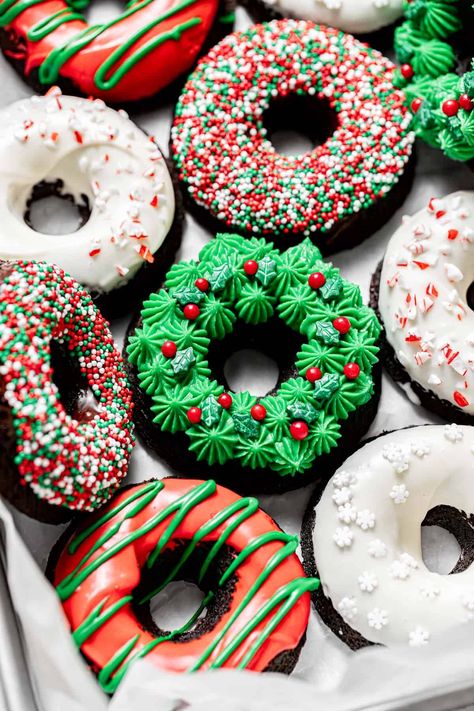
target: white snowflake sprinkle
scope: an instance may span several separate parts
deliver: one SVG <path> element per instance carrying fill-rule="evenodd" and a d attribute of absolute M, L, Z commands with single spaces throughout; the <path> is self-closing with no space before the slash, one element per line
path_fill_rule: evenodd
<path fill-rule="evenodd" d="M 409 633 L 409 645 L 415 647 L 426 645 L 428 643 L 430 636 L 429 632 L 425 628 L 418 626 Z"/>
<path fill-rule="evenodd" d="M 380 630 L 388 624 L 388 615 L 387 611 L 379 608 L 373 608 L 367 615 L 368 626 L 376 630 Z"/>
<path fill-rule="evenodd" d="M 389 570 L 390 574 L 393 578 L 401 580 L 406 580 L 410 575 L 411 570 L 409 566 L 405 563 L 400 560 L 396 560 L 390 565 Z"/>
<path fill-rule="evenodd" d="M 416 559 L 408 553 L 405 552 L 400 555 L 400 561 L 407 565 L 411 568 L 413 569 L 417 569 L 419 567 Z"/>
<path fill-rule="evenodd" d="M 474 590 L 463 594 L 462 599 L 463 606 L 471 612 L 474 612 Z"/>
<path fill-rule="evenodd" d="M 417 457 L 422 458 L 426 456 L 431 452 L 430 447 L 427 441 L 419 439 L 421 440 L 411 442 L 411 452 L 417 456 Z"/>
<path fill-rule="evenodd" d="M 332 497 L 333 501 L 337 506 L 341 506 L 345 504 L 350 502 L 353 496 L 352 490 L 348 487 L 341 487 L 343 488 L 336 489 Z"/>
<path fill-rule="evenodd" d="M 343 505 L 338 507 L 338 517 L 341 522 L 348 524 L 355 522 L 357 517 L 357 512 L 354 506 L 349 503 Z"/>
<path fill-rule="evenodd" d="M 406 471 L 409 467 L 409 453 L 399 445 L 393 444 L 388 444 L 383 446 L 382 456 L 391 463 L 396 473 L 400 474 Z"/>
<path fill-rule="evenodd" d="M 368 509 L 364 509 L 357 513 L 356 524 L 363 530 L 373 529 L 375 525 L 375 514 Z"/>
<path fill-rule="evenodd" d="M 428 583 L 420 588 L 420 592 L 423 597 L 427 599 L 435 599 L 440 593 L 440 589 L 432 583 Z"/>
<path fill-rule="evenodd" d="M 376 576 L 372 573 L 368 571 L 364 571 L 358 578 L 358 582 L 360 589 L 364 592 L 368 592 L 370 593 L 374 591 L 378 585 L 378 580 Z"/>
<path fill-rule="evenodd" d="M 393 500 L 395 504 L 401 504 L 405 503 L 409 496 L 409 492 L 404 484 L 398 484 L 393 486 L 390 492 L 390 496 Z"/>
<path fill-rule="evenodd" d="M 452 424 L 445 425 L 444 430 L 444 434 L 445 438 L 454 443 L 455 442 L 462 440 L 463 436 L 463 431 L 461 427 L 454 423 Z"/>
<path fill-rule="evenodd" d="M 351 486 L 355 481 L 355 478 L 353 474 L 345 471 L 342 471 L 335 474 L 332 481 L 334 488 L 338 488 L 347 487 Z"/>
<path fill-rule="evenodd" d="M 338 527 L 333 535 L 333 539 L 337 546 L 341 548 L 348 547 L 352 546 L 353 537 L 353 533 L 347 525 L 342 527 Z"/>
<path fill-rule="evenodd" d="M 387 552 L 387 547 L 385 543 L 379 539 L 373 539 L 369 544 L 368 549 L 369 555 L 375 558 L 382 558 L 386 556 Z"/>
<path fill-rule="evenodd" d="M 356 604 L 354 597 L 345 597 L 341 599 L 338 605 L 338 610 L 342 617 L 347 621 L 352 620 L 356 615 L 358 610 Z"/>

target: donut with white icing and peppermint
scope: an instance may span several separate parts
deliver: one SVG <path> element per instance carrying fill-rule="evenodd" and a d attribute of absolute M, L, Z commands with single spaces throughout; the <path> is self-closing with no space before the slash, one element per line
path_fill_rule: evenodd
<path fill-rule="evenodd" d="M 56 266 L 41 262 L 0 262 L 0 492 L 18 508 L 33 517 L 53 524 L 69 518 L 76 512 L 93 511 L 111 496 L 127 473 L 129 457 L 133 446 L 132 399 L 122 361 L 105 319 L 94 305 L 89 294 L 73 279 Z"/>
<path fill-rule="evenodd" d="M 175 206 L 174 188 L 165 160 L 153 139 L 137 127 L 125 114 L 108 108 L 102 100 L 89 100 L 62 95 L 59 90 L 52 90 L 44 97 L 34 96 L 14 103 L 0 112 L 1 131 L 0 139 L 0 259 L 42 260 L 58 264 L 96 296 L 109 316 L 129 306 L 131 294 L 139 298 L 138 292 L 155 279 L 157 272 L 169 267 L 179 243 L 181 216 Z M 67 196 L 89 217 L 73 234 L 38 234 L 28 222 L 32 199 L 52 193 Z M 134 279 L 139 274 L 138 289 Z"/>
<path fill-rule="evenodd" d="M 474 615 L 474 582 L 472 528 L 469 522 L 474 512 L 473 481 L 474 467 L 474 428 L 455 424 L 413 427 L 380 436 L 363 446 L 342 465 L 323 490 L 318 490 L 309 506 L 303 526 L 302 547 L 307 575 L 319 574 L 322 588 L 312 597 L 316 608 L 325 623 L 353 650 L 374 643 L 390 646 L 396 644 L 423 645 L 453 626 L 472 619 Z M 422 557 L 421 526 L 439 525 L 457 537 L 462 553 L 449 575 L 429 570 Z"/>
<path fill-rule="evenodd" d="M 474 247 L 474 192 L 460 191 L 440 199 L 432 198 L 426 207 L 411 217 L 406 217 L 389 242 L 382 265 L 373 277 L 372 290 L 372 304 L 379 312 L 384 325 L 387 357 L 383 360 L 389 372 L 404 388 L 410 398 L 447 419 L 466 424 L 472 424 L 474 419 L 474 314 L 470 306 L 470 287 L 474 279 L 473 257 Z"/>
<path fill-rule="evenodd" d="M 356 245 L 380 227 L 403 200 L 410 186 L 413 137 L 409 130 L 410 117 L 403 104 L 403 96 L 392 84 L 394 65 L 379 53 L 346 34 L 305 21 L 281 20 L 255 26 L 246 31 L 230 35 L 213 48 L 190 77 L 177 105 L 171 135 L 171 149 L 182 181 L 197 215 L 212 229 L 223 228 L 248 236 L 260 234 L 287 243 L 311 235 L 325 254 Z M 294 156 L 279 154 L 269 139 L 267 124 L 270 115 L 292 127 L 303 115 L 309 118 L 308 131 L 320 128 L 324 134 L 323 142 L 309 152 Z"/>
<path fill-rule="evenodd" d="M 244 0 L 244 4 L 248 7 L 250 13 L 260 21 L 283 17 L 308 20 L 333 27 L 358 35 L 367 35 L 389 26 L 401 17 L 403 12 L 403 0 Z"/>

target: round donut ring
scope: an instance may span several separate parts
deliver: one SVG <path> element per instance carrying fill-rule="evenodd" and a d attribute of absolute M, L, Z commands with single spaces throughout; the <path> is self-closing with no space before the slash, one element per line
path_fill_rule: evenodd
<path fill-rule="evenodd" d="M 59 83 L 66 91 L 105 99 L 110 103 L 134 101 L 154 95 L 191 68 L 214 27 L 218 39 L 233 21 L 233 14 L 228 12 L 224 0 L 140 0 L 130 3 L 121 15 L 105 23 L 90 26 L 80 11 L 89 5 L 88 0 L 1 0 L 0 5 L 0 26 L 3 30 L 0 40 L 6 57 L 17 67 L 36 90 Z"/>
<path fill-rule="evenodd" d="M 409 187 L 409 173 L 405 172 L 412 150 L 413 136 L 408 130 L 410 116 L 403 104 L 403 95 L 391 84 L 394 66 L 378 52 L 367 47 L 348 35 L 304 21 L 282 20 L 256 26 L 245 32 L 231 34 L 209 52 L 189 79 L 178 103 L 171 135 L 172 152 L 182 180 L 201 218 L 245 235 L 259 234 L 283 237 L 285 242 L 305 236 L 317 237 L 322 254 L 355 245 L 379 227 L 399 205 Z M 310 152 L 293 157 L 279 154 L 268 139 L 264 116 L 274 102 L 299 96 L 314 97 L 327 116 L 311 123 L 325 123 L 332 135 Z"/>
<path fill-rule="evenodd" d="M 5 496 L 27 513 L 48 520 L 54 506 L 74 511 L 91 511 L 108 499 L 125 475 L 133 442 L 131 418 L 132 405 L 121 358 L 115 347 L 107 324 L 87 293 L 70 277 L 53 264 L 20 262 L 14 263 L 0 262 L 0 427 L 2 446 L 0 453 L 0 489 Z M 54 382 L 51 360 L 53 342 L 72 358 L 77 371 L 67 384 L 77 408 L 72 415 L 68 414 Z M 51 506 L 36 511 L 17 489 L 28 491 Z M 78 391 L 89 388 L 96 402 L 77 402 Z"/>
<path fill-rule="evenodd" d="M 474 467 L 474 428 L 452 424 L 412 427 L 382 435 L 365 444 L 342 465 L 323 490 L 319 487 L 309 505 L 302 529 L 302 548 L 306 572 L 321 578 L 321 587 L 312 598 L 322 619 L 346 644 L 355 649 L 371 644 L 422 646 L 451 627 L 472 619 L 474 610 L 474 578 L 472 534 L 472 516 L 474 509 L 472 479 Z M 422 558 L 421 528 L 430 525 L 441 526 L 458 538 L 462 554 L 449 574 L 440 574 L 429 569 Z"/>
<path fill-rule="evenodd" d="M 161 481 L 151 481 L 124 489 L 95 517 L 86 521 L 77 532 L 67 532 L 52 552 L 49 569 L 73 633 L 74 640 L 98 675 L 99 682 L 105 691 L 112 694 L 132 663 L 145 656 L 160 669 L 177 672 L 224 668 L 244 668 L 256 671 L 275 670 L 290 672 L 296 663 L 303 642 L 310 611 L 310 592 L 318 587 L 318 579 L 304 577 L 302 566 L 295 554 L 299 538 L 283 533 L 267 514 L 260 510 L 256 498 L 243 498 L 213 482 L 168 478 Z M 165 632 L 157 628 L 149 612 L 149 600 L 172 581 L 182 579 L 195 580 L 205 594 L 203 601 L 191 618 L 178 630 Z"/>

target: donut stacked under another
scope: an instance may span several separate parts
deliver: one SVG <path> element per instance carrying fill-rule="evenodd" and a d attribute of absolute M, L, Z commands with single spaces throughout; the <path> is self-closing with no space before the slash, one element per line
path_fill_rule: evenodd
<path fill-rule="evenodd" d="M 67 531 L 52 553 L 49 570 L 71 627 L 75 642 L 98 675 L 99 682 L 105 691 L 112 693 L 135 660 L 145 658 L 162 670 L 178 672 L 225 668 L 278 671 L 290 673 L 296 663 L 304 638 L 310 610 L 310 592 L 317 588 L 318 580 L 306 577 L 295 553 L 299 538 L 283 533 L 269 516 L 259 509 L 257 499 L 244 499 L 210 481 L 168 479 L 151 481 L 124 489 L 94 517 L 87 520 L 75 531 Z M 154 623 L 149 610 L 149 600 L 174 580 L 191 580 L 205 592 L 201 605 L 180 629 L 164 631 Z"/>

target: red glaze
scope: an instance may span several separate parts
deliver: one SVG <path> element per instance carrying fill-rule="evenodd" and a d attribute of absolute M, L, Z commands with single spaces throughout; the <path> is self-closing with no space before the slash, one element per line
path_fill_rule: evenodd
<path fill-rule="evenodd" d="M 152 40 L 193 18 L 199 17 L 201 22 L 183 33 L 179 40 L 168 40 L 154 49 L 134 65 L 115 87 L 101 91 L 94 82 L 94 76 L 105 60 L 131 36 L 178 4 L 180 0 L 156 0 L 152 3 L 109 28 L 64 63 L 58 81 L 71 80 L 83 95 L 101 98 L 112 103 L 138 100 L 154 95 L 192 67 L 195 62 L 216 19 L 219 4 L 219 0 L 198 0 L 148 31 L 134 45 L 132 50 L 136 51 Z M 70 41 L 89 26 L 85 21 L 79 20 L 64 23 L 40 41 L 33 42 L 28 39 L 28 32 L 38 23 L 58 12 L 70 8 L 65 0 L 45 0 L 19 14 L 5 29 L 16 48 L 9 47 L 5 52 L 8 57 L 25 63 L 24 72 L 26 76 L 39 67 L 53 50 Z M 118 65 L 122 64 L 133 52 L 129 50 L 123 56 Z"/>
<path fill-rule="evenodd" d="M 110 595 L 104 609 L 129 593 L 139 584 L 141 570 L 169 523 L 169 518 L 145 535 L 137 539 L 103 564 L 83 581 L 80 586 L 62 605 L 73 631 L 77 628 L 106 595 Z M 256 549 L 236 570 L 236 583 L 230 608 L 222 617 L 212 631 L 205 632 L 200 638 L 182 643 L 169 641 L 164 642 L 150 651 L 146 658 L 163 670 L 181 672 L 188 670 L 200 657 L 236 609 L 271 558 L 282 548 L 282 541 L 271 541 Z M 135 652 L 154 639 L 151 634 L 143 630 L 137 620 L 131 605 L 127 604 L 118 611 L 83 643 L 81 650 L 90 662 L 98 669 L 102 669 L 120 648 L 135 635 L 139 635 Z M 260 649 L 247 668 L 262 672 L 279 653 L 298 647 L 306 629 L 310 610 L 310 595 L 305 591 Z M 304 572 L 296 555 L 292 554 L 273 570 L 228 632 L 225 640 L 233 639 L 243 627 L 281 587 L 297 578 L 304 578 Z M 175 531 L 165 550 L 172 548 L 175 541 L 190 540 L 197 530 L 225 508 L 242 497 L 218 485 L 216 492 L 190 510 Z M 144 524 L 172 503 L 198 485 L 200 481 L 169 478 L 163 481 L 164 487 L 154 499 L 138 514 L 124 522 L 112 540 L 114 544 Z M 269 516 L 259 509 L 235 529 L 227 538 L 227 542 L 238 554 L 259 536 L 279 529 Z M 54 572 L 54 582 L 57 586 L 68 574 L 72 572 L 105 531 L 124 517 L 125 508 L 87 538 L 72 555 L 65 546 L 60 556 Z M 224 663 L 223 668 L 235 668 L 245 655 L 267 622 L 267 617 Z M 115 496 L 109 504 L 100 511 L 100 517 L 124 500 L 137 486 Z M 226 527 L 225 522 L 202 540 L 215 542 Z M 222 648 L 219 644 L 201 668 L 206 670 L 217 657 Z M 100 546 L 90 560 L 97 558 L 103 550 Z M 89 526 L 93 518 L 88 518 L 85 525 Z"/>

